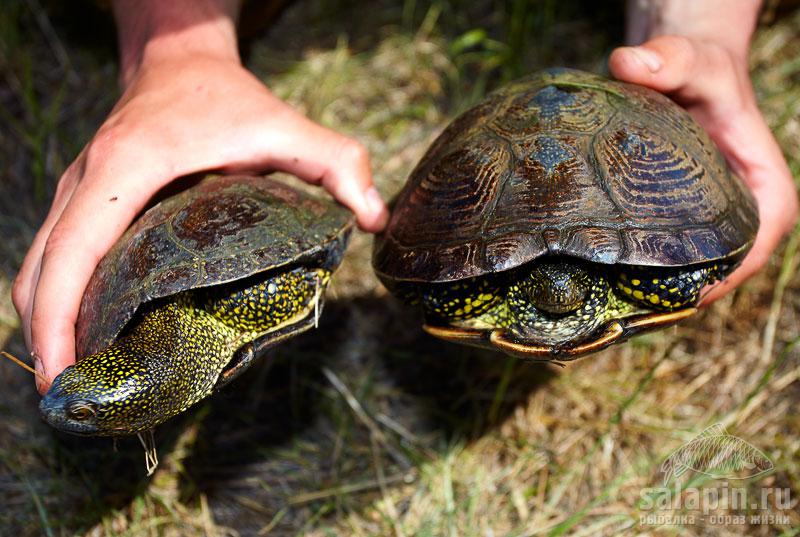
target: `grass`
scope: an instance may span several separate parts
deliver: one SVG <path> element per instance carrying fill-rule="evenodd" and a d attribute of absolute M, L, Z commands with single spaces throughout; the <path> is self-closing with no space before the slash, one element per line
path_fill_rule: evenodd
<path fill-rule="evenodd" d="M 797 414 L 800 368 L 800 230 L 796 230 L 759 277 L 688 324 L 639 338 L 562 369 L 529 365 L 489 352 L 435 342 L 420 332 L 416 315 L 386 295 L 369 268 L 371 237 L 357 233 L 336 281 L 319 330 L 284 345 L 241 381 L 157 432 L 162 464 L 153 478 L 144 479 L 143 456 L 136 440 L 121 441 L 116 452 L 108 441 L 57 436 L 38 420 L 32 377 L 8 363 L 0 367 L 0 523 L 1 535 L 393 535 L 397 536 L 486 535 L 793 535 L 800 526 L 800 421 Z M 386 197 L 396 193 L 422 152 L 449 119 L 496 85 L 527 71 L 560 64 L 601 71 L 610 48 L 621 39 L 620 8 L 579 1 L 375 2 L 368 11 L 347 0 L 298 1 L 268 33 L 250 43 L 249 65 L 278 94 L 316 120 L 361 139 L 371 151 L 377 186 Z M 107 38 L 88 38 L 85 23 L 57 10 L 46 12 L 35 2 L 13 0 L 0 13 L 0 115 L 5 126 L 0 133 L 0 347 L 25 356 L 17 320 L 10 302 L 10 282 L 47 207 L 59 174 L 99 124 L 116 98 L 115 71 Z M 776 465 L 771 474 L 736 484 L 757 495 L 763 488 L 790 489 L 789 523 L 745 525 L 711 523 L 708 516 L 743 512 L 721 506 L 694 523 L 674 526 L 640 526 L 640 516 L 650 514 L 642 492 L 661 483 L 660 464 L 674 450 L 717 421 L 764 452 Z M 757 32 L 751 60 L 761 106 L 795 173 L 800 170 L 800 12 L 787 9 Z M 682 485 L 713 489 L 724 487 L 720 481 L 693 481 Z M 685 504 L 670 512 L 683 515 L 699 514 Z"/>

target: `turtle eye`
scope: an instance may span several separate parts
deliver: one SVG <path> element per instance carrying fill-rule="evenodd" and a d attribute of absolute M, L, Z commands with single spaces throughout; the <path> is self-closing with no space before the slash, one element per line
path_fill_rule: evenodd
<path fill-rule="evenodd" d="M 96 411 L 94 406 L 92 403 L 85 401 L 76 401 L 71 403 L 67 409 L 68 416 L 72 419 L 79 421 L 84 421 L 95 415 Z"/>

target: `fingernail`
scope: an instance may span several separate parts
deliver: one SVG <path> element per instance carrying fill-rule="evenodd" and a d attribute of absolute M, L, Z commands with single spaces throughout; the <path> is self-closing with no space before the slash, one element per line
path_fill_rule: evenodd
<path fill-rule="evenodd" d="M 385 205 L 381 196 L 379 192 L 374 187 L 370 187 L 365 193 L 365 197 L 369 210 L 374 214 L 378 214 L 384 211 Z"/>
<path fill-rule="evenodd" d="M 631 47 L 630 49 L 637 57 L 648 69 L 650 72 L 654 73 L 660 70 L 662 66 L 662 61 L 658 54 L 648 49 L 641 47 Z"/>
<path fill-rule="evenodd" d="M 40 378 L 45 376 L 44 367 L 40 358 L 35 354 L 33 354 L 34 362 L 34 368 L 37 373 L 35 379 L 37 390 L 42 391 L 44 387 L 44 383 Z"/>

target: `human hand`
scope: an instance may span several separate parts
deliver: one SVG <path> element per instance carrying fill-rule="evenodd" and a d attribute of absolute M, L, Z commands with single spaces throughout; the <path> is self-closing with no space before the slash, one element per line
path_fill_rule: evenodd
<path fill-rule="evenodd" d="M 750 189 L 758 205 L 760 225 L 753 247 L 740 266 L 725 280 L 711 289 L 701 301 L 704 306 L 722 297 L 759 271 L 764 266 L 784 235 L 792 230 L 798 215 L 798 196 L 789 168 L 776 141 L 759 110 L 748 72 L 746 46 L 749 36 L 745 27 L 745 50 L 724 44 L 724 40 L 702 39 L 694 36 L 660 35 L 636 47 L 622 47 L 615 50 L 608 61 L 611 73 L 620 80 L 646 86 L 666 94 L 689 111 L 715 142 L 733 170 Z M 730 35 L 732 28 L 722 23 L 718 29 Z M 687 15 L 681 28 L 691 34 L 685 20 L 694 20 Z M 708 23 L 708 16 L 702 22 Z"/>
<path fill-rule="evenodd" d="M 219 170 L 225 172 L 282 170 L 324 187 L 338 200 L 353 210 L 362 229 L 378 232 L 385 224 L 388 212 L 373 186 L 367 153 L 360 143 L 315 124 L 272 95 L 264 85 L 238 63 L 238 55 L 189 54 L 152 54 L 133 72 L 127 72 L 127 88 L 103 125 L 60 179 L 49 214 L 34 239 L 13 286 L 13 302 L 21 318 L 26 341 L 33 354 L 37 370 L 47 381 L 37 380 L 37 387 L 42 394 L 57 375 L 75 360 L 75 326 L 84 290 L 97 264 L 157 191 L 177 177 L 205 170 Z"/>

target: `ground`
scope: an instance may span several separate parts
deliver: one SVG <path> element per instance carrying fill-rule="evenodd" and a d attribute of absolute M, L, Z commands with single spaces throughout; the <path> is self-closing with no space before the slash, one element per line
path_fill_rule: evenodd
<path fill-rule="evenodd" d="M 387 295 L 369 268 L 371 237 L 357 233 L 332 287 L 320 328 L 281 347 L 242 380 L 156 432 L 162 464 L 153 478 L 145 478 L 143 454 L 136 440 L 90 440 L 57 435 L 39 420 L 32 376 L 9 362 L 0 367 L 0 535 L 397 535 L 796 535 L 800 526 L 800 417 L 796 411 L 800 390 L 800 280 L 797 276 L 799 229 L 773 255 L 766 270 L 742 288 L 680 327 L 642 337 L 562 368 L 527 364 L 494 353 L 435 341 L 421 332 L 416 314 Z M 247 63 L 274 91 L 314 119 L 359 138 L 370 148 L 378 188 L 387 198 L 397 192 L 414 163 L 449 118 L 504 81 L 542 67 L 564 65 L 602 72 L 610 49 L 622 39 L 621 3 L 560 0 L 371 2 L 368 10 L 354 0 L 297 0 L 270 29 L 246 43 Z M 26 356 L 8 289 L 42 216 L 60 173 L 98 126 L 118 95 L 112 30 L 107 15 L 87 4 L 8 0 L 0 18 L 0 348 Z M 800 167 L 800 16 L 796 1 L 769 2 L 750 57 L 760 103 L 796 174 Z M 775 467 L 750 480 L 722 480 L 690 472 L 672 486 L 672 506 L 654 503 L 663 481 L 662 464 L 671 453 L 717 422 L 730 434 L 757 447 Z M 725 493 L 746 490 L 753 503 L 692 501 L 698 494 Z"/>

